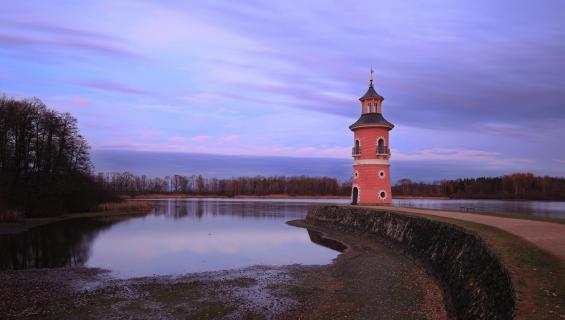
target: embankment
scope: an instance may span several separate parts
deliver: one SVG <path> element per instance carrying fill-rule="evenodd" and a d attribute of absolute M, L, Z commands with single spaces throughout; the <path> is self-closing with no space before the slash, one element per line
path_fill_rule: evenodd
<path fill-rule="evenodd" d="M 509 319 L 513 318 L 516 297 L 509 272 L 481 237 L 467 230 L 457 226 L 420 217 L 391 212 L 385 212 L 356 207 L 327 205 L 314 207 L 309 211 L 306 219 L 307 223 L 336 227 L 350 231 L 375 234 L 404 248 L 407 252 L 429 268 L 438 280 L 442 282 L 457 319 Z"/>

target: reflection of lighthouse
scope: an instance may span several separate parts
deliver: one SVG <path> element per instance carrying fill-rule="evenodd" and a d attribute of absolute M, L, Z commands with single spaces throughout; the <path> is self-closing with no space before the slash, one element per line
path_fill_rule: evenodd
<path fill-rule="evenodd" d="M 386 120 L 382 115 L 381 105 L 384 98 L 377 93 L 373 86 L 372 69 L 371 71 L 371 78 L 367 92 L 359 99 L 361 102 L 361 117 L 353 124 L 349 127 L 354 133 L 354 146 L 352 151 L 352 155 L 354 159 L 353 169 L 352 192 L 352 204 L 389 204 L 392 202 L 390 182 L 390 167 L 389 160 L 390 156 L 389 141 L 389 131 L 395 126 Z"/>

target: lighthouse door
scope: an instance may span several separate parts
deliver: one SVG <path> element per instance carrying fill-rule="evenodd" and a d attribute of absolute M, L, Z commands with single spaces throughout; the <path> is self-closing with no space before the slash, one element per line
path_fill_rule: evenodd
<path fill-rule="evenodd" d="M 352 191 L 352 203 L 350 204 L 355 205 L 359 204 L 358 203 L 358 192 L 359 192 L 357 187 L 354 187 Z"/>

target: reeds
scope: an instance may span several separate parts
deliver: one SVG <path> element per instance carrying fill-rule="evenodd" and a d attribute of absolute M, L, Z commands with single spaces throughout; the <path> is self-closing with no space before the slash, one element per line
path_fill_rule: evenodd
<path fill-rule="evenodd" d="M 97 211 L 113 211 L 111 212 L 120 211 L 135 211 L 150 210 L 154 207 L 153 203 L 145 201 L 129 201 L 125 200 L 127 201 L 117 202 L 103 203 L 97 206 Z"/>
<path fill-rule="evenodd" d="M 23 221 L 24 217 L 23 213 L 21 211 L 17 210 L 0 210 L 0 223 L 4 222 L 9 223 L 18 222 Z"/>

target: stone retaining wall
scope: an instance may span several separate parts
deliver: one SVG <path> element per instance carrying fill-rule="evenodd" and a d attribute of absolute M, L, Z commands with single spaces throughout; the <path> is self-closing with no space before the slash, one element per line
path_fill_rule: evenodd
<path fill-rule="evenodd" d="M 335 226 L 352 231 L 373 233 L 401 246 L 418 260 L 426 265 L 442 283 L 454 310 L 455 316 L 459 319 L 513 319 L 515 296 L 510 273 L 488 246 L 483 239 L 474 233 L 457 226 L 428 219 L 399 213 L 378 211 L 359 207 L 327 205 L 314 207 L 309 210 L 306 220 L 309 223 Z"/>

